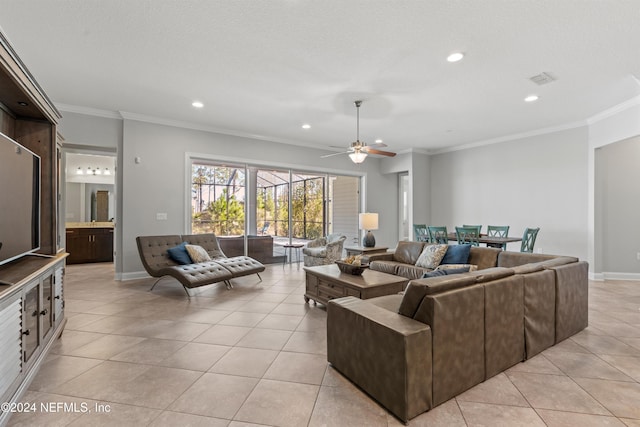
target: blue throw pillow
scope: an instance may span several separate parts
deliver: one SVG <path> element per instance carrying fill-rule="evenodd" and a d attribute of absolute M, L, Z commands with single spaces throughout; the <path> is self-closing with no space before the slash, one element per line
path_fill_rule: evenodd
<path fill-rule="evenodd" d="M 448 275 L 447 270 L 433 270 L 435 271 L 428 272 L 423 274 L 422 278 L 425 278 L 434 277 Z"/>
<path fill-rule="evenodd" d="M 469 244 L 464 244 L 460 245 L 449 245 L 447 251 L 440 264 L 467 264 L 470 255 L 471 245 Z"/>
<path fill-rule="evenodd" d="M 188 253 L 185 246 L 189 243 L 188 242 L 184 242 L 177 246 L 170 248 L 167 250 L 169 257 L 177 263 L 183 265 L 188 264 L 192 264 L 193 262 Z"/>
<path fill-rule="evenodd" d="M 436 270 L 429 272 L 423 274 L 422 278 L 426 278 L 433 277 L 448 275 L 464 273 L 469 272 L 470 268 L 471 267 L 463 267 L 459 268 L 454 268 L 448 269 Z"/>

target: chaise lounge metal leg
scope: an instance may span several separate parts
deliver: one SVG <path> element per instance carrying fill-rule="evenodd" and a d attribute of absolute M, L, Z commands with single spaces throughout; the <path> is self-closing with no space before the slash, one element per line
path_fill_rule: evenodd
<path fill-rule="evenodd" d="M 163 277 L 161 277 L 157 279 L 152 286 L 149 291 L 151 292 L 158 283 Z"/>
<path fill-rule="evenodd" d="M 186 286 L 183 285 L 183 287 L 188 297 L 190 298 L 190 295 Z"/>
<path fill-rule="evenodd" d="M 260 280 L 261 282 L 262 280 L 262 279 L 259 273 L 256 273 Z"/>
<path fill-rule="evenodd" d="M 226 288 L 230 290 L 231 289 L 233 288 L 233 284 L 228 280 L 225 280 L 224 282 L 226 286 Z"/>

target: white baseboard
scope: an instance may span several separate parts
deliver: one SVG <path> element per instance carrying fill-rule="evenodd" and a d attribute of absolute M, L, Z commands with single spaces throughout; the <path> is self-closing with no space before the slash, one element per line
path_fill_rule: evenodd
<path fill-rule="evenodd" d="M 603 273 L 599 273 L 603 276 L 603 280 L 640 280 L 640 273 L 631 273 L 611 272 L 601 272 Z"/>
<path fill-rule="evenodd" d="M 124 281 L 133 280 L 152 277 L 149 274 L 144 271 L 136 271 L 138 272 L 122 273 L 117 273 L 115 278 L 119 281 Z"/>

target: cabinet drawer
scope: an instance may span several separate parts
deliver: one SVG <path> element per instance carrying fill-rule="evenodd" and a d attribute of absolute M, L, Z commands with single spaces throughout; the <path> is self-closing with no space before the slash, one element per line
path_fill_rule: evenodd
<path fill-rule="evenodd" d="M 338 298 L 344 296 L 344 287 L 340 285 L 336 285 L 328 282 L 323 281 L 319 281 L 318 286 L 318 294 L 329 299 L 334 298 Z"/>

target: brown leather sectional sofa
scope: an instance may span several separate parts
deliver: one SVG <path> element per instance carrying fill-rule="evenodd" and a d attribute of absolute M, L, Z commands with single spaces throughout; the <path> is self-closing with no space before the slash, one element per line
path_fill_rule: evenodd
<path fill-rule="evenodd" d="M 253 258 L 244 256 L 228 257 L 221 251 L 216 234 L 185 235 L 139 236 L 136 239 L 139 254 L 143 265 L 148 274 L 154 277 L 161 278 L 167 275 L 176 278 L 183 286 L 189 296 L 187 289 L 224 281 L 228 288 L 232 287 L 229 281 L 234 278 L 253 274 L 257 274 L 265 270 L 265 266 Z M 201 263 L 179 265 L 169 257 L 167 250 L 184 242 L 201 246 L 205 249 L 212 260 Z"/>
<path fill-rule="evenodd" d="M 327 305 L 328 361 L 338 370 L 402 420 L 406 421 L 444 402 L 470 388 L 584 329 L 588 323 L 588 264 L 572 257 L 510 252 L 492 248 L 472 247 L 469 263 L 479 265 L 479 270 L 466 273 L 412 280 L 403 295 L 392 295 L 366 300 L 349 297 L 331 300 Z M 382 259 L 382 264 L 388 273 L 393 268 L 395 273 L 411 270 L 410 266 L 391 259 Z"/>

